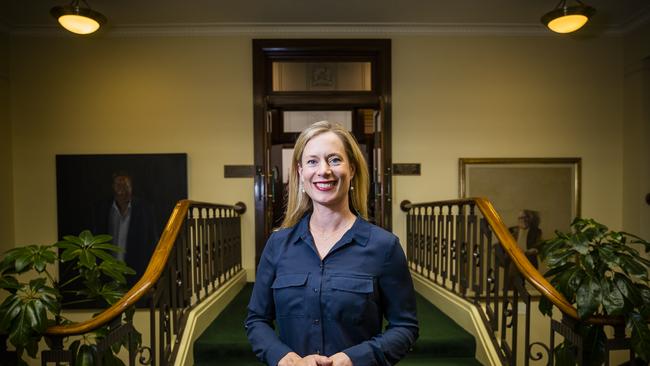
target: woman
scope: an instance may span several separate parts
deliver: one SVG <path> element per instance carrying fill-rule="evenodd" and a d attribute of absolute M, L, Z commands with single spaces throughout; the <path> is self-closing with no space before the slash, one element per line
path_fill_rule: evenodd
<path fill-rule="evenodd" d="M 245 324 L 248 337 L 257 356 L 269 366 L 310 365 L 354 366 L 395 364 L 404 357 L 418 336 L 414 291 L 406 260 L 397 237 L 367 222 L 368 170 L 361 151 L 353 136 L 341 125 L 322 121 L 314 124 L 303 131 L 296 141 L 290 173 L 287 211 L 281 229 L 271 235 L 262 254 Z M 382 332 L 383 316 L 389 321 L 386 330 Z M 279 328 L 279 335 L 274 331 L 274 320 Z"/>

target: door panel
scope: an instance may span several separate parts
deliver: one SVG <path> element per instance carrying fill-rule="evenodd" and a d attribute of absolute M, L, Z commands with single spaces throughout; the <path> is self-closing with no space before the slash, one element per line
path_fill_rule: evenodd
<path fill-rule="evenodd" d="M 255 186 L 256 263 L 273 228 L 279 225 L 284 199 L 284 184 L 282 180 L 282 150 L 292 148 L 298 132 L 284 132 L 282 111 L 352 111 L 353 133 L 364 149 L 364 153 L 368 161 L 371 184 L 369 203 L 369 220 L 390 230 L 391 223 L 390 196 L 390 96 L 391 92 L 390 73 L 391 41 L 386 39 L 340 39 L 336 40 L 318 39 L 265 39 L 253 41 L 254 155 L 258 173 Z M 299 70 L 300 79 L 274 80 L 274 65 L 284 64 L 288 67 L 304 66 L 305 72 Z M 363 87 L 347 85 L 347 72 L 355 68 L 345 62 L 369 63 L 371 67 L 363 66 Z M 288 82 L 306 84 L 305 88 L 286 87 Z M 367 118 L 359 117 L 364 113 L 371 113 Z"/>

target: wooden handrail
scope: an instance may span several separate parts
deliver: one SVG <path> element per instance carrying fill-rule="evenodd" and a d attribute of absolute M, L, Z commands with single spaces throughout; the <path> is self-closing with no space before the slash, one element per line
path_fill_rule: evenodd
<path fill-rule="evenodd" d="M 162 274 L 178 235 L 186 219 L 190 207 L 197 206 L 208 206 L 220 208 L 232 208 L 241 215 L 245 212 L 246 206 L 241 202 L 236 203 L 235 206 L 217 205 L 203 202 L 187 200 L 181 200 L 176 205 L 169 219 L 144 273 L 137 283 L 117 302 L 94 317 L 85 321 L 64 325 L 58 325 L 47 328 L 45 334 L 52 336 L 67 336 L 83 334 L 97 329 L 107 324 L 133 306 L 156 284 Z"/>
<path fill-rule="evenodd" d="M 516 242 L 492 204 L 488 199 L 480 197 L 431 202 L 414 204 L 406 200 L 401 202 L 400 207 L 403 211 L 407 211 L 411 208 L 428 206 L 433 204 L 440 205 L 457 205 L 471 202 L 475 202 L 484 217 L 488 222 L 501 245 L 507 254 L 524 278 L 529 282 L 546 298 L 554 305 L 558 307 L 562 312 L 572 318 L 594 324 L 609 324 L 611 325 L 620 324 L 624 321 L 619 317 L 594 316 L 584 319 L 580 319 L 576 308 L 553 286 L 548 281 L 530 262 Z"/>

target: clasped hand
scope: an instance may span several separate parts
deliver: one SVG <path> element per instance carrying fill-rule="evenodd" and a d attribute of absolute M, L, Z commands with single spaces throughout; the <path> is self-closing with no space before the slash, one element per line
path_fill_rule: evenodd
<path fill-rule="evenodd" d="M 297 353 L 290 352 L 279 361 L 278 366 L 353 366 L 353 364 L 349 357 L 344 353 L 340 352 L 328 357 L 320 355 L 309 355 L 301 358 Z"/>

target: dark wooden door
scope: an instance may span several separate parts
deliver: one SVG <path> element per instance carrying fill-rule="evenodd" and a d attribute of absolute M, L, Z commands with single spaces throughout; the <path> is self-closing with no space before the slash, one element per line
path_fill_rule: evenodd
<path fill-rule="evenodd" d="M 391 230 L 391 156 L 390 133 L 391 129 L 390 100 L 391 93 L 390 74 L 390 40 L 324 40 L 275 40 L 253 40 L 254 124 L 254 152 L 257 174 L 255 178 L 255 219 L 256 265 L 272 229 L 280 224 L 284 203 L 284 183 L 282 179 L 282 165 L 280 157 L 282 150 L 291 149 L 299 132 L 288 129 L 287 113 L 317 111 L 350 112 L 350 129 L 367 153 L 371 182 L 369 220 L 387 229 Z M 359 81 L 352 85 L 346 73 L 356 69 L 361 70 Z M 286 75 L 290 70 L 298 77 L 284 77 L 281 83 L 278 75 Z"/>

